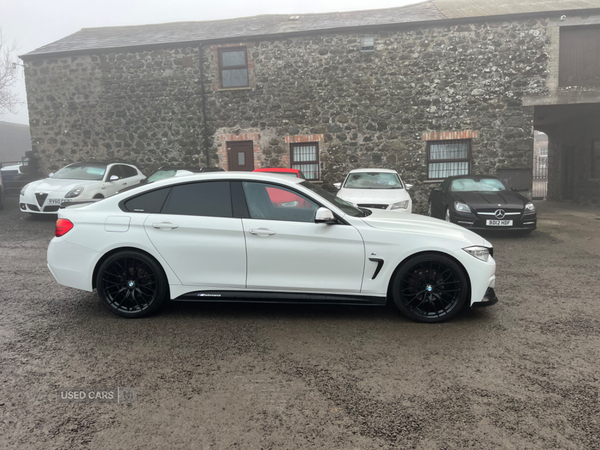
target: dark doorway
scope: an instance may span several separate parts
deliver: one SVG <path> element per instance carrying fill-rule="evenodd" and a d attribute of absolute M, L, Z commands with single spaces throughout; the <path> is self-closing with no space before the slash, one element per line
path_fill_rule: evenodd
<path fill-rule="evenodd" d="M 228 166 L 229 171 L 254 171 L 254 164 L 253 141 L 236 141 L 234 142 L 227 142 Z"/>

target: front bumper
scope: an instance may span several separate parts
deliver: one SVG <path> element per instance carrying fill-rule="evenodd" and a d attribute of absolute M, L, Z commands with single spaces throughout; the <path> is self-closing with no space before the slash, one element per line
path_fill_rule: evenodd
<path fill-rule="evenodd" d="M 483 301 L 473 303 L 471 306 L 474 307 L 485 307 L 493 305 L 497 303 L 498 299 L 495 293 L 494 288 L 490 287 L 486 290 L 486 292 L 482 300 Z"/>

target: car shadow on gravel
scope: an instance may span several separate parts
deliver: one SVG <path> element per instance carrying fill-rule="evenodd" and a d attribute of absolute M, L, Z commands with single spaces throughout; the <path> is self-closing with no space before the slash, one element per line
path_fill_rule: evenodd
<path fill-rule="evenodd" d="M 396 321 L 400 323 L 415 323 L 402 315 L 394 305 L 389 304 L 385 306 L 319 305 L 286 304 L 282 303 L 270 304 L 251 303 L 189 302 L 177 302 L 171 301 L 166 303 L 154 317 L 167 317 L 171 318 L 180 316 L 219 319 L 235 319 L 286 320 L 294 321 L 307 320 L 370 321 Z M 485 308 L 466 308 L 452 320 L 442 323 L 466 323 L 474 321 L 485 321 L 487 317 L 491 317 Z"/>

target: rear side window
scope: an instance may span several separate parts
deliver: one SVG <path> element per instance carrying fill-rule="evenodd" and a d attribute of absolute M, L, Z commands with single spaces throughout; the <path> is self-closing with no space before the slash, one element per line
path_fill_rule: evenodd
<path fill-rule="evenodd" d="M 159 213 L 161 210 L 171 188 L 165 188 L 142 194 L 126 201 L 124 204 L 125 210 L 132 212 L 155 213 Z"/>
<path fill-rule="evenodd" d="M 165 206 L 162 212 L 164 214 L 192 215 L 199 216 L 226 217 L 233 217 L 230 190 L 230 183 L 227 181 L 217 181 L 215 182 L 203 182 L 174 186 Z"/>

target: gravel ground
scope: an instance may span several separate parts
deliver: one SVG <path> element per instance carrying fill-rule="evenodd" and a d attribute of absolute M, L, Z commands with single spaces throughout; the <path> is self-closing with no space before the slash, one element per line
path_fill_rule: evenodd
<path fill-rule="evenodd" d="M 459 449 L 600 449 L 600 284 L 600 210 L 565 204 L 540 203 L 539 229 L 528 237 L 485 236 L 494 244 L 498 266 L 497 293 L 501 301 L 493 307 L 467 311 L 452 322 L 434 325 L 412 323 L 389 308 L 269 305 L 193 304 L 170 303 L 157 315 L 140 321 L 117 318 L 102 307 L 96 295 L 58 286 L 45 266 L 45 251 L 54 229 L 54 219 L 25 217 L 17 209 L 16 199 L 8 199 L 7 209 L 0 213 L 0 448 L 181 449 L 187 448 L 244 449 L 290 448 L 365 449 L 378 448 Z M 58 403 L 58 387 L 136 387 L 138 400 L 133 403 Z"/>

